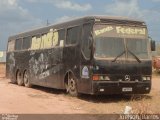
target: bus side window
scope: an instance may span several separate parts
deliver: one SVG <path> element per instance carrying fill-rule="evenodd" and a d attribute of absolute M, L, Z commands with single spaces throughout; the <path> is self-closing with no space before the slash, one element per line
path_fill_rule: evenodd
<path fill-rule="evenodd" d="M 35 35 L 37 36 L 32 36 L 31 44 L 31 48 L 32 50 L 36 50 L 41 48 L 41 35 Z"/>
<path fill-rule="evenodd" d="M 58 30 L 59 37 L 58 38 L 58 46 L 60 46 L 60 41 L 63 40 L 64 42 L 65 38 L 65 29 L 60 29 L 62 30 Z"/>
<path fill-rule="evenodd" d="M 47 33 L 42 35 L 41 38 L 42 39 L 41 48 L 46 49 L 51 48 L 53 43 L 53 29 L 52 29 Z"/>
<path fill-rule="evenodd" d="M 92 30 L 92 25 L 88 23 L 89 24 L 84 24 L 83 27 L 83 33 L 82 37 L 83 35 L 82 40 L 82 51 L 84 55 L 87 59 L 90 59 L 91 51 L 90 44 L 91 40 L 90 42 L 91 37 L 90 39 Z"/>
<path fill-rule="evenodd" d="M 54 47 L 60 45 L 58 44 L 59 40 L 59 32 L 56 30 L 54 30 L 52 37 L 52 46 Z"/>
<path fill-rule="evenodd" d="M 75 26 L 77 27 L 74 27 L 67 29 L 67 35 L 66 44 L 68 45 L 72 44 L 76 44 L 80 37 L 80 31 L 81 33 L 80 26 Z"/>
<path fill-rule="evenodd" d="M 15 48 L 15 50 L 21 50 L 22 48 L 22 38 L 18 38 L 20 39 L 16 39 Z"/>
<path fill-rule="evenodd" d="M 15 40 L 12 40 L 8 42 L 8 52 L 13 51 L 14 51 L 15 45 Z"/>
<path fill-rule="evenodd" d="M 44 43 L 46 38 L 47 38 L 47 33 L 41 35 L 41 40 L 40 49 L 44 49 L 45 48 L 44 44 L 45 45 Z"/>
<path fill-rule="evenodd" d="M 23 42 L 22 49 L 24 49 L 25 50 L 30 48 L 31 46 L 31 39 L 33 38 L 29 37 L 25 37 L 23 38 Z"/>

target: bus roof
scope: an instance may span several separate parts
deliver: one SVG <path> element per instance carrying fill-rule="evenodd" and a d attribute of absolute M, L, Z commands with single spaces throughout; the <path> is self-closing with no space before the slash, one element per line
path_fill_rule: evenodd
<path fill-rule="evenodd" d="M 78 18 L 74 18 L 64 22 L 54 24 L 47 26 L 46 26 L 39 28 L 33 29 L 25 32 L 19 33 L 15 35 L 9 37 L 9 41 L 15 39 L 23 37 L 32 36 L 45 33 L 45 32 L 54 27 L 54 29 L 60 29 L 73 26 L 76 25 L 86 22 L 88 22 L 94 20 L 101 20 L 105 21 L 109 23 L 117 23 L 121 24 L 130 23 L 132 24 L 144 26 L 145 24 L 145 22 L 137 19 L 132 19 L 127 17 L 117 16 L 110 16 L 100 15 L 97 15 L 93 16 L 87 16 Z"/>

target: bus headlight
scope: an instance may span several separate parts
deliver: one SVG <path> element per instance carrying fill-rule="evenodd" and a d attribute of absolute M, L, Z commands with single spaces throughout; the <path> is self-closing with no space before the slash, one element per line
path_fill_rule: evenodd
<path fill-rule="evenodd" d="M 101 80 L 104 80 L 104 77 L 103 76 L 99 76 L 100 81 Z"/>
<path fill-rule="evenodd" d="M 107 76 L 105 76 L 105 80 L 109 80 L 111 79 Z"/>
<path fill-rule="evenodd" d="M 151 80 L 151 77 L 147 77 L 147 80 Z"/>
<path fill-rule="evenodd" d="M 100 81 L 105 80 L 109 81 L 111 79 L 106 75 L 93 75 L 92 79 L 96 81 L 97 80 L 102 80 Z"/>
<path fill-rule="evenodd" d="M 151 77 L 145 76 L 143 76 L 142 79 L 143 81 L 147 81 L 151 80 Z"/>
<path fill-rule="evenodd" d="M 109 77 L 105 75 L 101 75 L 100 78 L 100 80 L 107 80 L 107 81 L 111 79 Z"/>
<path fill-rule="evenodd" d="M 142 77 L 143 82 L 144 81 L 147 80 L 147 77 Z"/>

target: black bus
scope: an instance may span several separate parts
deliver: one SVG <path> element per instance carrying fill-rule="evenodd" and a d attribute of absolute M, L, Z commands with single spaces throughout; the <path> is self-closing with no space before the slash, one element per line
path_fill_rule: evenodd
<path fill-rule="evenodd" d="M 96 95 L 101 94 L 146 94 L 150 92 L 151 88 L 152 71 L 151 50 L 150 41 L 149 43 L 147 28 L 145 22 L 133 19 L 119 17 L 97 16 L 85 16 L 87 17 L 80 18 L 62 23 L 48 26 L 34 30 L 22 33 L 9 37 L 7 50 L 6 71 L 6 75 L 12 82 L 21 86 L 31 87 L 32 85 L 36 85 L 59 89 L 64 89 L 73 96 L 77 96 L 80 93 Z"/>

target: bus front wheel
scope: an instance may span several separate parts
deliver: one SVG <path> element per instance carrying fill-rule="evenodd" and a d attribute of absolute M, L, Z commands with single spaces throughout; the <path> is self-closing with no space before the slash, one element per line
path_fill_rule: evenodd
<path fill-rule="evenodd" d="M 25 70 L 23 77 L 25 87 L 29 87 L 28 88 L 32 87 L 32 86 L 29 80 L 28 72 L 26 71 Z"/>
<path fill-rule="evenodd" d="M 76 79 L 72 76 L 74 75 L 69 75 L 68 78 L 68 88 L 67 89 L 69 90 L 67 90 L 71 96 L 76 97 L 79 95 L 77 90 L 77 86 Z"/>

